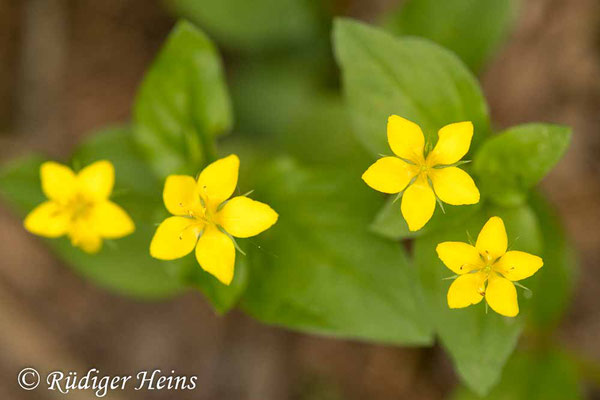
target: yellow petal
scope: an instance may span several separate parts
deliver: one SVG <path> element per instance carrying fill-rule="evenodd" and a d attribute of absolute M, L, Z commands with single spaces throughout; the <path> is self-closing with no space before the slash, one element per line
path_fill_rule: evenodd
<path fill-rule="evenodd" d="M 245 238 L 257 235 L 271 227 L 278 220 L 278 214 L 268 205 L 248 198 L 243 196 L 238 196 L 228 201 L 217 215 L 218 222 L 230 235 L 241 238 Z"/>
<path fill-rule="evenodd" d="M 502 273 L 504 277 L 512 281 L 518 281 L 529 277 L 536 273 L 543 265 L 543 261 L 540 257 L 521 251 L 507 251 L 494 266 L 498 272 Z"/>
<path fill-rule="evenodd" d="M 96 253 L 102 248 L 102 240 L 99 234 L 93 229 L 93 225 L 91 223 L 91 219 L 87 218 L 80 218 L 71 224 L 69 231 L 72 246 L 78 247 L 84 251 L 91 254 Z"/>
<path fill-rule="evenodd" d="M 456 167 L 448 167 L 444 168 L 434 168 L 429 171 L 429 176 L 433 184 L 436 195 L 444 202 L 453 205 L 458 205 L 475 204 L 479 202 L 480 197 L 480 193 L 473 180 L 466 172 Z"/>
<path fill-rule="evenodd" d="M 102 240 L 100 236 L 96 235 L 94 236 L 89 236 L 75 244 L 74 245 L 80 248 L 85 252 L 92 254 L 99 252 L 102 246 Z"/>
<path fill-rule="evenodd" d="M 507 246 L 507 236 L 504 224 L 501 218 L 497 217 L 491 217 L 486 223 L 480 232 L 476 242 L 476 247 L 482 256 L 491 258 L 489 260 L 494 260 L 502 256 L 506 252 Z"/>
<path fill-rule="evenodd" d="M 463 308 L 480 302 L 483 297 L 485 281 L 485 274 L 480 272 L 461 275 L 452 282 L 447 294 L 447 300 L 449 308 Z"/>
<path fill-rule="evenodd" d="M 190 176 L 180 175 L 169 175 L 166 180 L 163 192 L 163 199 L 165 206 L 170 213 L 174 215 L 186 215 L 201 213 L 201 204 L 197 184 L 194 178 Z"/>
<path fill-rule="evenodd" d="M 423 162 L 424 140 L 424 136 L 420 127 L 415 123 L 396 115 L 392 115 L 388 118 L 387 133 L 388 141 L 391 149 L 397 156 L 406 159 L 419 163 Z"/>
<path fill-rule="evenodd" d="M 127 235 L 131 234 L 135 229 L 134 223 L 127 213 L 118 205 L 110 201 L 104 201 L 94 205 L 91 211 L 91 220 L 90 222 L 96 232 L 102 237 L 112 239 L 120 238 Z"/>
<path fill-rule="evenodd" d="M 457 274 L 462 275 L 476 269 L 482 268 L 484 264 L 476 248 L 466 243 L 460 242 L 443 242 L 437 245 L 436 250 L 438 256 L 448 268 Z"/>
<path fill-rule="evenodd" d="M 169 260 L 180 258 L 192 252 L 197 242 L 202 226 L 197 220 L 183 217 L 169 217 L 162 222 L 156 231 L 150 245 L 150 252 L 151 256 L 158 259 Z"/>
<path fill-rule="evenodd" d="M 490 307 L 496 312 L 502 315 L 510 317 L 516 316 L 519 312 L 516 289 L 513 283 L 507 279 L 503 278 L 496 274 L 492 273 L 489 278 L 485 294 L 486 300 Z"/>
<path fill-rule="evenodd" d="M 198 188 L 205 201 L 213 208 L 217 206 L 230 197 L 233 193 L 237 184 L 239 165 L 239 158 L 234 153 L 230 156 L 217 160 L 206 167 L 201 173 L 198 179 Z"/>
<path fill-rule="evenodd" d="M 362 175 L 362 179 L 372 188 L 380 192 L 392 194 L 401 192 L 408 184 L 416 172 L 412 166 L 396 157 L 383 157 L 370 166 Z"/>
<path fill-rule="evenodd" d="M 230 285 L 234 275 L 235 253 L 235 248 L 232 240 L 226 235 L 213 226 L 207 228 L 200 238 L 196 247 L 196 258 L 202 268 L 206 271 L 214 276 L 225 285 Z"/>
<path fill-rule="evenodd" d="M 438 141 L 428 158 L 431 165 L 449 165 L 457 162 L 468 152 L 473 134 L 473 124 L 470 122 L 460 122 L 447 125 L 441 128 L 438 132 Z"/>
<path fill-rule="evenodd" d="M 77 179 L 80 192 L 88 199 L 94 201 L 99 201 L 108 199 L 112 191 L 114 183 L 114 168 L 111 162 L 104 160 L 95 162 L 84 168 L 77 174 Z"/>
<path fill-rule="evenodd" d="M 75 175 L 72 170 L 68 167 L 58 163 L 49 161 L 42 164 L 40 168 L 40 173 L 42 189 L 47 198 L 53 200 L 60 202 L 67 202 L 76 192 L 77 188 Z"/>
<path fill-rule="evenodd" d="M 435 209 L 436 200 L 433 192 L 429 185 L 423 178 L 420 178 L 407 188 L 402 196 L 401 211 L 408 225 L 410 231 L 416 231 L 422 228 L 431 218 Z"/>
<path fill-rule="evenodd" d="M 28 214 L 24 221 L 24 227 L 30 232 L 41 236 L 53 238 L 59 237 L 67 233 L 70 221 L 70 214 L 64 211 L 64 208 L 52 201 L 46 201 L 38 206 Z"/>

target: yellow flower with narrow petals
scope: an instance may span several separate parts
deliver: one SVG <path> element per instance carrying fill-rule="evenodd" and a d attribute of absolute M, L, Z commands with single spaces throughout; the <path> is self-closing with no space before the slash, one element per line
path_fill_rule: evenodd
<path fill-rule="evenodd" d="M 104 160 L 95 162 L 84 168 L 77 175 L 68 167 L 55 162 L 46 162 L 41 165 L 40 170 L 42 190 L 48 199 L 28 214 L 24 221 L 25 228 L 32 233 L 42 236 L 52 238 L 68 235 L 73 246 L 79 247 L 86 252 L 95 253 L 99 251 L 102 245 L 102 239 L 114 239 L 123 237 L 132 233 L 135 228 L 134 223 L 126 212 L 119 206 L 109 200 L 114 184 L 114 168 L 111 162 Z"/>
<path fill-rule="evenodd" d="M 425 155 L 425 140 L 421 128 L 415 123 L 396 115 L 391 115 L 388 120 L 387 131 L 388 143 L 395 156 L 384 156 L 367 169 L 362 178 L 371 188 L 384 193 L 402 195 L 401 212 L 411 231 L 419 231 L 430 219 L 435 211 L 436 198 L 450 205 L 465 205 L 479 203 L 480 193 L 472 179 L 466 172 L 456 166 L 469 149 L 473 133 L 473 126 L 471 122 L 452 123 L 441 128 L 438 133 L 438 140 L 433 150 Z"/>
<path fill-rule="evenodd" d="M 243 196 L 231 197 L 237 185 L 239 165 L 239 158 L 234 154 L 209 164 L 200 174 L 197 180 L 190 176 L 180 175 L 171 175 L 167 177 L 164 188 L 163 197 L 165 206 L 172 216 L 164 220 L 157 229 L 150 246 L 150 252 L 153 257 L 164 260 L 171 260 L 183 257 L 195 250 L 196 259 L 202 268 L 228 286 L 234 277 L 235 251 L 235 244 L 232 237 L 245 238 L 257 235 L 271 227 L 278 220 L 278 214 L 268 205 Z"/>
<path fill-rule="evenodd" d="M 458 275 L 451 285 L 447 294 L 447 300 L 450 308 L 463 308 L 480 302 L 484 296 L 487 303 L 495 312 L 505 316 L 514 317 L 519 313 L 516 288 L 513 282 L 528 278 L 537 272 L 543 265 L 543 258 L 521 251 L 507 251 L 507 236 L 504 224 L 500 217 L 492 217 L 486 223 L 479 234 L 475 246 L 460 242 L 445 242 L 438 244 L 436 250 L 439 257 L 446 266 Z"/>

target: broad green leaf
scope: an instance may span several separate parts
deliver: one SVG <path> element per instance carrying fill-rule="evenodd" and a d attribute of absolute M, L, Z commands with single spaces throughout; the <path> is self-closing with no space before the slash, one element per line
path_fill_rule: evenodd
<path fill-rule="evenodd" d="M 318 7 L 319 3 L 305 0 L 221 0 L 217 1 L 207 0 L 165 0 L 166 4 L 171 8 L 176 15 L 190 20 L 208 31 L 221 43 L 227 47 L 245 51 L 258 51 L 276 48 L 293 46 L 309 42 L 323 32 Z"/>
<path fill-rule="evenodd" d="M 543 240 L 543 248 L 540 254 L 544 261 L 544 265 L 532 279 L 530 288 L 533 292 L 530 317 L 532 324 L 543 332 L 548 332 L 557 324 L 568 306 L 576 277 L 577 267 L 575 252 L 568 240 L 561 222 L 558 217 L 555 209 L 539 194 L 535 193 L 530 199 L 530 203 L 538 219 Z"/>
<path fill-rule="evenodd" d="M 474 161 L 474 172 L 479 178 L 479 189 L 497 203 L 503 205 L 516 205 L 525 201 L 529 189 L 538 183 L 555 165 L 562 157 L 570 144 L 571 129 L 567 127 L 549 124 L 531 123 L 510 128 L 485 142 L 476 154 Z"/>
<path fill-rule="evenodd" d="M 249 314 L 264 322 L 299 330 L 342 337 L 409 345 L 431 344 L 431 332 L 424 315 L 420 288 L 413 269 L 399 244 L 379 239 L 366 231 L 370 216 L 379 204 L 374 193 L 362 185 L 353 166 L 343 172 L 321 169 L 314 171 L 303 168 L 288 160 L 281 160 L 259 174 L 261 183 L 257 184 L 254 197 L 271 205 L 281 215 L 278 223 L 255 241 L 257 247 L 249 251 L 251 264 L 250 283 L 243 297 L 242 306 Z"/>
<path fill-rule="evenodd" d="M 215 279 L 201 270 L 193 255 L 179 260 L 167 262 L 151 258 L 149 254 L 149 244 L 158 223 L 166 216 L 162 202 L 162 183 L 153 176 L 148 166 L 138 152 L 129 130 L 125 128 L 106 129 L 93 135 L 75 152 L 71 165 L 77 169 L 98 160 L 107 159 L 114 163 L 116 174 L 112 200 L 123 207 L 134 220 L 137 229 L 132 235 L 113 241 L 106 241 L 100 253 L 91 255 L 73 247 L 67 238 L 44 240 L 52 250 L 83 276 L 102 286 L 123 294 L 145 298 L 161 298 L 180 292 L 189 287 L 197 287 L 205 293 L 218 311 L 224 311 L 234 305 L 245 286 L 245 264 L 241 261 L 235 281 L 229 288 L 222 285 Z M 39 168 L 44 158 L 37 155 L 11 163 L 0 170 L 0 194 L 21 218 L 45 199 L 40 187 Z"/>
<path fill-rule="evenodd" d="M 538 350 L 529 350 L 516 353 L 507 364 L 501 381 L 491 393 L 484 398 L 488 400 L 571 400 L 583 399 L 579 384 L 577 367 L 569 356 L 557 349 L 542 349 Z M 452 400 L 477 400 L 482 398 L 471 392 L 467 388 L 461 387 L 451 396 Z"/>
<path fill-rule="evenodd" d="M 192 173 L 214 156 L 214 138 L 231 128 L 232 120 L 229 100 L 219 57 L 215 48 L 209 39 L 200 31 L 187 22 L 179 22 L 174 28 L 159 54 L 148 71 L 139 89 L 134 106 L 134 131 L 136 140 L 150 164 L 161 178 L 173 173 Z"/>
<path fill-rule="evenodd" d="M 522 317 L 510 318 L 503 317 L 490 310 L 486 313 L 485 300 L 478 304 L 464 309 L 449 309 L 446 295 L 452 280 L 445 280 L 454 274 L 439 259 L 435 250 L 438 243 L 446 241 L 475 241 L 479 232 L 489 217 L 496 215 L 502 217 L 505 223 L 511 249 L 537 253 L 540 247 L 539 228 L 532 212 L 527 207 L 504 209 L 497 207 L 492 209 L 484 204 L 481 211 L 464 220 L 461 226 L 438 231 L 416 238 L 414 246 L 414 256 L 424 290 L 428 306 L 427 313 L 445 349 L 449 352 L 461 380 L 473 390 L 482 395 L 486 393 L 497 383 L 504 365 L 514 348 L 523 326 Z M 528 311 L 530 301 L 519 288 L 519 306 L 522 313 Z M 522 233 L 526 236 L 527 241 L 513 240 Z"/>
<path fill-rule="evenodd" d="M 489 131 L 489 120 L 487 106 L 479 86 L 475 78 L 458 57 L 440 46 L 426 39 L 409 37 L 396 37 L 379 29 L 347 19 L 336 19 L 333 36 L 336 58 L 341 69 L 346 97 L 355 132 L 361 142 L 373 156 L 392 153 L 387 143 L 386 130 L 387 119 L 392 114 L 400 115 L 420 125 L 431 145 L 436 143 L 438 130 L 446 124 L 462 121 L 472 121 L 476 129 L 471 148 L 476 148 Z"/>
<path fill-rule="evenodd" d="M 384 27 L 391 32 L 400 35 L 412 35 L 428 38 L 453 51 L 474 71 L 478 71 L 491 56 L 506 36 L 515 20 L 517 5 L 515 0 L 443 0 L 410 0 L 400 5 L 397 9 L 384 17 L 383 22 Z"/>

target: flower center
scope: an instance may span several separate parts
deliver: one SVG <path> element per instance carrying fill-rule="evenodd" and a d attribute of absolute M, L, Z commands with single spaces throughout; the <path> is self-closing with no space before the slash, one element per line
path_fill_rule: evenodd
<path fill-rule="evenodd" d="M 80 195 L 77 195 L 66 204 L 65 208 L 69 210 L 71 216 L 71 220 L 74 221 L 79 219 L 83 219 L 88 217 L 94 203 Z"/>

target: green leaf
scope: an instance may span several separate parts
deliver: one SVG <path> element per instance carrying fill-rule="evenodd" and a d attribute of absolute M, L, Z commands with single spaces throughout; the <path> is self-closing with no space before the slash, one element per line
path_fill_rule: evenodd
<path fill-rule="evenodd" d="M 351 167 L 342 172 L 322 168 L 317 171 L 305 169 L 288 160 L 283 160 L 272 165 L 260 174 L 262 183 L 258 184 L 252 196 L 271 205 L 280 215 L 279 223 L 256 239 L 257 247 L 249 252 L 252 267 L 249 287 L 243 297 L 242 306 L 249 314 L 264 322 L 299 330 L 342 337 L 409 345 L 431 344 L 431 333 L 424 316 L 420 287 L 402 247 L 395 243 L 379 239 L 366 231 L 370 216 L 379 203 L 375 194 L 363 185 L 357 177 L 359 172 Z"/>
<path fill-rule="evenodd" d="M 528 190 L 539 182 L 555 165 L 562 157 L 570 143 L 571 131 L 570 127 L 548 124 L 532 123 L 513 127 L 490 139 L 481 147 L 475 156 L 474 163 L 474 172 L 479 178 L 478 184 L 481 192 L 499 204 L 508 206 L 523 203 L 526 199 Z"/>
<path fill-rule="evenodd" d="M 207 0 L 166 0 L 167 4 L 177 16 L 189 19 L 208 31 L 221 43 L 230 48 L 247 51 L 258 51 L 272 48 L 287 47 L 309 42 L 317 36 L 322 30 L 317 2 L 312 2 L 304 0 L 221 0 L 217 1 Z"/>
<path fill-rule="evenodd" d="M 80 274 L 102 286 L 123 294 L 145 298 L 160 298 L 172 295 L 191 287 L 200 289 L 209 299 L 217 311 L 223 312 L 235 305 L 245 287 L 247 272 L 243 258 L 236 265 L 236 276 L 231 286 L 224 286 L 200 268 L 193 255 L 174 261 L 162 261 L 151 258 L 149 254 L 149 244 L 157 225 L 166 217 L 162 199 L 162 182 L 153 176 L 132 139 L 130 130 L 126 128 L 115 128 L 104 130 L 90 136 L 75 152 L 71 165 L 77 168 L 105 158 L 115 165 L 115 187 L 113 191 L 112 200 L 123 207 L 134 220 L 137 229 L 132 235 L 113 241 L 106 241 L 100 253 L 91 255 L 72 246 L 67 238 L 45 240 L 48 246 Z M 22 218 L 45 199 L 40 187 L 39 168 L 45 158 L 33 156 L 4 167 L 0 172 L 0 193 Z"/>
<path fill-rule="evenodd" d="M 574 250 L 566 237 L 563 226 L 555 210 L 544 197 L 537 193 L 530 197 L 530 202 L 539 222 L 543 243 L 543 250 L 539 255 L 544 259 L 544 266 L 535 274 L 529 287 L 533 292 L 530 317 L 530 322 L 542 332 L 546 333 L 551 331 L 557 325 L 569 304 L 577 273 L 577 263 Z"/>
<path fill-rule="evenodd" d="M 505 222 L 511 249 L 527 251 L 535 253 L 539 251 L 540 245 L 539 227 L 532 211 L 525 206 L 517 208 L 491 208 L 483 203 L 481 210 L 469 218 L 465 219 L 460 227 L 452 227 L 419 237 L 415 240 L 414 249 L 415 262 L 418 268 L 428 307 L 426 314 L 430 316 L 431 322 L 445 349 L 449 352 L 461 380 L 473 390 L 482 395 L 486 394 L 498 381 L 503 367 L 515 347 L 523 325 L 523 317 L 511 318 L 502 317 L 491 310 L 486 313 L 485 300 L 478 304 L 464 309 L 449 309 L 446 297 L 451 281 L 446 279 L 454 274 L 437 258 L 436 245 L 445 241 L 454 241 L 469 242 L 469 238 L 475 241 L 479 232 L 487 220 L 493 215 L 500 216 Z M 519 289 L 519 303 L 521 311 L 526 311 L 530 307 L 530 300 L 525 297 L 523 291 Z M 522 232 L 526 240 L 515 240 Z"/>
<path fill-rule="evenodd" d="M 472 70 L 478 71 L 489 58 L 507 35 L 516 17 L 517 5 L 515 0 L 447 0 L 443 1 L 435 0 L 410 0 L 399 6 L 396 10 L 385 16 L 383 23 L 384 27 L 391 32 L 400 35 L 411 35 L 424 37 L 434 41 L 456 53 Z"/>
<path fill-rule="evenodd" d="M 175 173 L 194 173 L 214 157 L 214 138 L 231 128 L 232 122 L 230 105 L 220 60 L 215 48 L 209 39 L 200 31 L 187 22 L 179 22 L 174 28 L 156 59 L 148 71 L 139 89 L 134 106 L 135 138 L 150 164 L 160 177 Z"/>
<path fill-rule="evenodd" d="M 354 126 L 354 131 L 362 143 L 373 155 L 390 154 L 386 133 L 387 118 L 392 114 L 397 114 L 419 124 L 432 145 L 437 141 L 437 130 L 451 122 L 472 121 L 475 127 L 472 149 L 476 148 L 489 131 L 489 120 L 487 106 L 479 86 L 474 76 L 454 54 L 427 39 L 402 37 L 398 38 L 379 29 L 347 19 L 336 19 L 333 36 L 336 58 L 342 71 L 344 88 Z"/>
<path fill-rule="evenodd" d="M 574 400 L 583 399 L 579 384 L 577 367 L 569 356 L 557 349 L 546 349 L 542 350 L 532 350 L 516 353 L 507 364 L 501 381 L 498 385 L 485 399 L 490 400 Z M 452 400 L 477 400 L 482 398 L 463 387 L 457 390 L 452 396 Z"/>

